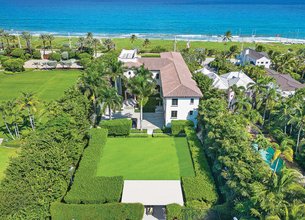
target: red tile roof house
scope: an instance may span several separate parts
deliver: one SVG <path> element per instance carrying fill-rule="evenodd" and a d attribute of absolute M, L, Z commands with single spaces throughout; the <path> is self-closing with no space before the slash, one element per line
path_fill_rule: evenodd
<path fill-rule="evenodd" d="M 135 55 L 129 60 L 124 59 L 123 61 L 129 70 L 123 74 L 128 78 L 133 77 L 134 73 L 131 67 L 138 67 L 142 65 L 151 71 L 158 84 L 160 87 L 160 93 L 163 100 L 164 121 L 166 126 L 170 126 L 172 120 L 192 120 L 196 125 L 197 120 L 199 100 L 202 96 L 202 94 L 196 83 L 192 78 L 192 75 L 185 62 L 181 54 L 177 52 L 166 52 L 160 54 L 160 58 L 140 58 Z M 125 56 L 121 54 L 121 57 L 127 57 Z"/>

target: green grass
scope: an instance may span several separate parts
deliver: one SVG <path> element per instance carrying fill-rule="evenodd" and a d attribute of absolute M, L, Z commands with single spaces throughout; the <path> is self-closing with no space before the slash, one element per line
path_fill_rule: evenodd
<path fill-rule="evenodd" d="M 0 71 L 0 101 L 9 100 L 19 97 L 21 92 L 34 92 L 39 99 L 46 101 L 54 100 L 61 97 L 66 89 L 74 84 L 81 72 L 77 70 L 61 70 L 43 71 L 39 71 L 33 70 L 11 75 L 7 75 Z"/>
<path fill-rule="evenodd" d="M 8 165 L 9 161 L 11 157 L 15 157 L 17 155 L 18 149 L 14 148 L 9 148 L 1 147 L 0 145 L 0 181 L 4 176 L 4 172 L 6 169 Z"/>
<path fill-rule="evenodd" d="M 186 139 L 184 138 L 108 138 L 107 143 L 102 153 L 102 157 L 98 167 L 97 174 L 99 176 L 122 176 L 128 180 L 175 180 L 180 179 L 181 176 L 194 176 L 193 166 Z"/>
<path fill-rule="evenodd" d="M 128 49 L 135 48 L 143 49 L 148 51 L 157 46 L 160 46 L 164 48 L 169 51 L 172 51 L 174 48 L 174 40 L 150 39 L 151 44 L 144 48 L 143 45 L 144 39 L 138 39 L 132 44 L 129 38 L 115 38 L 111 40 L 113 40 L 116 45 L 116 50 L 120 52 L 122 48 Z M 237 45 L 241 49 L 243 45 L 243 47 L 255 47 L 255 43 L 228 42 L 226 45 L 222 42 L 212 42 L 196 41 L 192 41 L 191 44 L 191 48 L 196 48 L 215 49 L 219 51 L 228 50 L 231 45 Z M 265 46 L 267 50 L 275 50 L 281 52 L 286 52 L 290 49 L 297 50 L 301 48 L 305 48 L 305 46 L 300 44 L 287 45 L 280 43 L 265 43 L 261 45 Z M 53 48 L 60 48 L 64 44 L 68 44 L 69 42 L 68 37 L 56 37 L 53 43 Z M 41 40 L 38 39 L 38 37 L 33 37 L 32 43 L 35 48 L 41 48 Z M 180 50 L 186 48 L 186 41 L 177 41 L 177 49 Z M 72 36 L 71 41 L 74 46 L 77 42 L 78 38 Z M 24 39 L 21 44 L 25 46 Z"/>

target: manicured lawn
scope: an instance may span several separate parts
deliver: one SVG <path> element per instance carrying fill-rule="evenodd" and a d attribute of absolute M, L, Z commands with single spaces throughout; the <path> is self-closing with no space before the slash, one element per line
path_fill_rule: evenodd
<path fill-rule="evenodd" d="M 0 145 L 0 181 L 4 176 L 4 172 L 6 169 L 8 165 L 10 158 L 16 156 L 18 149 L 14 148 L 9 148 L 1 147 Z"/>
<path fill-rule="evenodd" d="M 97 174 L 99 176 L 122 176 L 128 180 L 175 180 L 180 179 L 181 176 L 194 176 L 193 166 L 186 139 L 184 138 L 108 138 L 107 143 L 103 151 L 101 160 L 98 167 Z"/>
<path fill-rule="evenodd" d="M 20 96 L 20 92 L 26 91 L 27 92 L 34 92 L 40 99 L 44 101 L 48 101 L 56 99 L 61 97 L 66 89 L 74 84 L 80 74 L 80 71 L 74 70 L 60 70 L 42 71 L 38 71 L 34 70 L 32 71 L 27 71 L 22 73 L 11 75 L 7 75 L 0 72 L 0 101 L 7 100 L 11 100 L 12 98 L 16 98 Z"/>

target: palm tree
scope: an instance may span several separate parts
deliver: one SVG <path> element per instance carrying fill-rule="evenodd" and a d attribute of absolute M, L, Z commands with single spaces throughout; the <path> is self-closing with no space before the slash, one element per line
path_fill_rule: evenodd
<path fill-rule="evenodd" d="M 93 33 L 89 32 L 88 32 L 86 36 L 86 40 L 85 38 L 86 43 L 85 41 L 86 46 L 90 48 L 91 46 L 92 48 L 93 40 Z"/>
<path fill-rule="evenodd" d="M 51 51 L 53 52 L 53 50 L 52 43 L 55 38 L 52 34 L 48 34 L 50 35 L 47 35 L 47 40 L 48 40 Z"/>
<path fill-rule="evenodd" d="M 106 38 L 103 42 L 103 44 L 107 49 L 107 51 L 109 51 L 113 49 L 115 49 L 115 45 L 113 41 L 109 38 L 107 40 Z"/>
<path fill-rule="evenodd" d="M 119 95 L 118 94 L 116 89 L 114 88 L 109 88 L 102 90 L 101 96 L 100 96 L 103 101 L 103 105 L 102 112 L 105 112 L 107 106 L 109 113 L 109 118 L 111 121 L 112 117 L 112 111 L 114 111 L 114 112 L 122 107 L 122 97 Z"/>
<path fill-rule="evenodd" d="M 7 103 L 1 103 L 0 108 L 0 112 L 2 116 L 2 119 L 5 125 L 6 129 L 13 140 L 15 140 L 15 137 L 14 137 L 12 132 L 9 126 L 9 124 L 7 118 L 8 117 L 10 108 L 9 109 Z"/>
<path fill-rule="evenodd" d="M 45 55 L 46 44 L 48 39 L 47 35 L 48 36 L 49 35 L 43 34 L 42 33 L 39 37 L 39 39 L 43 40 L 42 41 L 43 47 L 43 54 Z"/>
<path fill-rule="evenodd" d="M 22 32 L 21 37 L 22 35 L 22 38 L 26 41 L 26 45 L 27 49 L 31 55 L 32 53 L 31 43 L 32 35 L 28 32 Z"/>
<path fill-rule="evenodd" d="M 146 47 L 151 43 L 149 39 L 145 39 L 143 43 L 143 47 Z"/>
<path fill-rule="evenodd" d="M 136 41 L 137 37 L 135 34 L 134 34 L 133 34 L 130 36 L 130 40 L 133 45 L 134 41 Z"/>
<path fill-rule="evenodd" d="M 79 37 L 78 41 L 79 45 L 79 49 L 82 53 L 85 43 L 86 45 L 86 41 L 84 37 Z"/>
<path fill-rule="evenodd" d="M 32 130 L 35 130 L 35 125 L 34 114 L 37 110 L 36 108 L 38 104 L 38 102 L 35 96 L 34 97 L 34 93 L 22 92 L 22 96 L 19 100 L 20 109 L 23 110 L 27 111 L 27 112 L 29 119 Z"/>
<path fill-rule="evenodd" d="M 97 55 L 97 46 L 100 44 L 100 40 L 96 38 L 95 37 L 92 41 L 92 42 L 94 46 L 94 52 L 96 58 Z"/>
<path fill-rule="evenodd" d="M 5 32 L 3 33 L 2 34 L 3 38 L 7 41 L 6 42 L 7 49 L 10 49 L 10 45 L 11 35 L 9 33 Z"/>
<path fill-rule="evenodd" d="M 223 40 L 225 42 L 232 41 L 232 35 L 231 31 L 227 31 L 224 35 Z"/>
<path fill-rule="evenodd" d="M 115 59 L 110 59 L 109 63 L 107 65 L 107 74 L 110 78 L 114 84 L 114 85 L 117 91 L 118 88 L 117 87 L 117 81 L 123 76 L 124 70 L 124 63 Z"/>
<path fill-rule="evenodd" d="M 0 29 L 0 35 L 1 45 L 1 49 L 4 50 L 4 34 L 6 32 L 2 29 Z"/>
<path fill-rule="evenodd" d="M 292 139 L 286 138 L 282 140 L 280 145 L 276 144 L 274 144 L 275 148 L 276 148 L 272 159 L 272 163 L 275 161 L 277 160 L 277 161 L 274 171 L 274 174 L 276 171 L 278 166 L 279 160 L 276 159 L 280 158 L 278 157 L 283 157 L 290 162 L 293 162 L 293 157 L 294 153 L 292 147 L 293 149 L 294 142 Z"/>
<path fill-rule="evenodd" d="M 138 103 L 139 103 L 140 107 L 140 129 L 142 130 L 143 110 L 143 106 L 147 103 L 149 96 L 150 96 L 156 92 L 156 84 L 152 77 L 146 77 L 149 76 L 149 73 L 144 74 L 142 70 L 142 74 L 137 74 L 127 82 L 127 89 L 130 93 L 135 95 Z M 146 69 L 146 72 L 150 72 L 150 71 Z"/>

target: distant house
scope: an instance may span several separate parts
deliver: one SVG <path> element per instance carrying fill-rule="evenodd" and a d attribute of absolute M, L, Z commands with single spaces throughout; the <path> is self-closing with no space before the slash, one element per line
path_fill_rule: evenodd
<path fill-rule="evenodd" d="M 222 90 L 227 90 L 234 85 L 236 85 L 238 87 L 243 87 L 246 89 L 248 88 L 250 84 L 254 84 L 255 82 L 249 77 L 244 73 L 242 71 L 236 72 L 230 72 L 226 74 L 220 75 L 220 76 L 211 70 L 205 67 L 204 68 L 198 71 L 207 76 L 211 79 L 213 80 L 213 87 Z"/>
<path fill-rule="evenodd" d="M 258 52 L 252 49 L 249 48 L 245 48 L 241 53 L 239 57 L 240 63 L 241 65 L 252 64 L 258 66 L 263 66 L 266 68 L 270 68 L 271 62 L 271 61 L 268 55 L 264 52 Z"/>
<path fill-rule="evenodd" d="M 267 75 L 275 79 L 277 85 L 271 85 L 273 86 L 277 86 L 278 90 L 283 97 L 287 97 L 294 94 L 296 90 L 300 89 L 305 87 L 305 84 L 303 84 L 294 79 L 288 74 L 282 74 L 273 70 L 269 69 L 266 69 L 267 73 Z"/>
<path fill-rule="evenodd" d="M 137 53 L 137 50 L 129 50 L 123 49 L 120 54 L 118 60 L 122 62 L 136 62 L 139 57 Z"/>
<path fill-rule="evenodd" d="M 177 52 L 165 52 L 160 54 L 160 58 L 142 58 L 136 57 L 135 53 L 130 52 L 128 58 L 122 57 L 118 59 L 125 63 L 128 70 L 123 74 L 128 78 L 134 77 L 133 67 L 139 67 L 143 65 L 152 72 L 153 76 L 157 83 L 157 88 L 163 101 L 164 121 L 166 126 L 170 126 L 172 120 L 192 120 L 196 125 L 197 120 L 199 100 L 202 96 L 202 94 L 196 83 L 192 78 L 192 75 L 185 62 L 181 54 Z"/>

